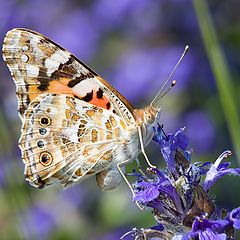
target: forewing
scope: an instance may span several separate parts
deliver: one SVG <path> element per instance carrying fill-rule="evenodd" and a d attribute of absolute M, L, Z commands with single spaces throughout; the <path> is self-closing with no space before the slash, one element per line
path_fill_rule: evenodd
<path fill-rule="evenodd" d="M 3 49 L 3 58 L 7 63 L 17 87 L 17 94 L 19 102 L 19 109 L 20 117 L 23 118 L 24 114 L 30 103 L 34 100 L 41 94 L 48 93 L 65 94 L 69 96 L 73 96 L 90 104 L 107 109 L 113 112 L 126 120 L 128 124 L 134 124 L 135 121 L 132 114 L 133 108 L 131 104 L 115 89 L 85 64 L 67 51 L 52 41 L 38 33 L 25 29 L 14 29 L 8 32 L 4 40 Z"/>
<path fill-rule="evenodd" d="M 75 98 L 66 95 L 48 94 L 44 94 L 40 98 L 36 98 L 29 106 L 25 114 L 25 118 L 22 129 L 22 135 L 19 143 L 22 151 L 22 157 L 25 164 L 25 172 L 26 178 L 33 186 L 41 188 L 59 181 L 64 186 L 84 179 L 88 176 L 98 173 L 110 167 L 113 159 L 113 153 L 118 144 L 122 142 L 126 139 L 127 129 L 126 123 L 118 116 L 103 108 L 97 107 Z"/>

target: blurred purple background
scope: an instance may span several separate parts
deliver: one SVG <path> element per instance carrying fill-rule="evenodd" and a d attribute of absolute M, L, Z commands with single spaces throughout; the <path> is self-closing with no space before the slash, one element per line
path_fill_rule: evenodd
<path fill-rule="evenodd" d="M 15 27 L 24 27 L 40 32 L 64 47 L 90 66 L 113 85 L 137 107 L 143 107 L 149 104 L 168 76 L 181 55 L 186 44 L 190 44 L 190 50 L 173 77 L 178 83 L 161 102 L 162 110 L 162 119 L 166 132 L 174 132 L 177 128 L 185 126 L 191 145 L 194 150 L 193 160 L 213 161 L 223 150 L 232 148 L 216 89 L 214 80 L 205 51 L 199 30 L 198 23 L 191 1 L 166 0 L 162 1 L 136 0 L 128 0 L 116 1 L 111 0 L 71 1 L 10 0 L 6 1 L 0 0 L 0 38 L 2 42 L 6 32 Z M 0 105 L 1 109 L 0 128 L 1 139 L 0 152 L 1 167 L 0 172 L 0 235 L 5 239 L 117 239 L 132 226 L 148 226 L 155 222 L 150 216 L 142 214 L 132 203 L 129 189 L 123 183 L 118 189 L 111 192 L 101 192 L 95 187 L 95 178 L 66 190 L 62 190 L 55 188 L 47 190 L 37 190 L 29 186 L 23 179 L 23 165 L 17 143 L 20 132 L 20 121 L 17 114 L 17 102 L 15 94 L 15 87 L 5 63 L 0 59 L 1 66 L 0 75 Z M 220 41 L 225 52 L 234 81 L 239 89 L 240 36 L 239 27 L 240 19 L 236 1 L 212 1 L 210 5 L 211 12 Z M 160 152 L 151 153 L 149 149 L 150 159 L 159 156 Z M 231 200 L 228 204 L 234 207 L 235 201 Z"/>

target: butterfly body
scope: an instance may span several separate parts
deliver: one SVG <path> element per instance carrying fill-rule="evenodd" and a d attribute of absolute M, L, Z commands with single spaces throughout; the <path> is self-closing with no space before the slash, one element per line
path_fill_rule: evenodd
<path fill-rule="evenodd" d="M 22 133 L 19 143 L 22 153 L 22 158 L 25 164 L 25 172 L 26 180 L 35 187 L 42 188 L 55 183 L 59 183 L 65 186 L 81 181 L 92 175 L 96 175 L 98 185 L 103 189 L 112 189 L 119 185 L 121 178 L 119 171 L 119 166 L 135 160 L 141 151 L 142 145 L 146 146 L 153 136 L 153 129 L 159 117 L 159 110 L 152 106 L 142 109 L 136 109 L 115 89 L 86 65 L 64 49 L 40 34 L 26 29 L 13 29 L 6 34 L 3 47 L 3 58 L 7 63 L 16 85 L 19 107 L 19 114 L 22 121 Z M 142 144 L 138 130 L 142 133 Z"/>

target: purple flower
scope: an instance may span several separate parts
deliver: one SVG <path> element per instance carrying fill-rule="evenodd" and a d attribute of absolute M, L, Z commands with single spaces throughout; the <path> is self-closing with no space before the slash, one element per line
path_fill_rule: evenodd
<path fill-rule="evenodd" d="M 215 220 L 213 221 L 206 219 L 208 218 L 201 217 L 203 218 L 197 217 L 193 223 L 192 228 L 192 230 L 184 236 L 183 236 L 182 240 L 189 240 L 193 239 L 204 240 L 216 240 L 214 239 L 221 240 L 226 240 L 226 234 L 221 232 L 226 228 L 224 227 L 228 226 L 228 221 L 219 219 L 220 220 Z"/>
<path fill-rule="evenodd" d="M 240 208 L 235 208 L 237 209 L 234 209 L 223 219 L 220 218 L 215 220 L 210 220 L 204 216 L 202 217 L 196 217 L 196 218 L 193 223 L 191 231 L 183 236 L 182 240 L 188 240 L 196 238 L 200 240 L 213 240 L 217 239 L 224 240 L 228 238 L 226 237 L 231 237 L 226 234 L 226 233 L 230 228 L 240 229 Z M 232 237 L 232 232 L 231 235 Z"/>
<path fill-rule="evenodd" d="M 239 230 L 240 228 L 240 207 L 235 209 L 234 209 L 227 215 L 226 219 L 231 223 L 233 227 Z"/>
<path fill-rule="evenodd" d="M 223 159 L 228 157 L 231 153 L 230 151 L 226 151 L 222 153 L 215 162 L 214 164 L 211 164 L 211 166 L 209 170 L 207 171 L 205 181 L 204 179 L 203 187 L 205 191 L 209 190 L 215 183 L 218 180 L 222 177 L 228 174 L 238 176 L 240 176 L 240 168 L 232 169 L 234 168 L 228 168 L 230 164 L 229 162 L 221 163 Z"/>
<path fill-rule="evenodd" d="M 163 157 L 167 165 L 168 170 L 172 173 L 176 175 L 176 163 L 174 157 L 175 154 L 177 149 L 179 148 L 184 151 L 185 151 L 188 145 L 188 140 L 187 136 L 183 134 L 184 128 L 179 129 L 179 130 L 174 133 L 169 134 L 166 136 L 163 134 L 160 127 L 158 127 L 157 132 L 155 129 L 155 134 L 153 140 L 157 142 L 159 144 L 161 151 Z"/>
<path fill-rule="evenodd" d="M 154 208 L 156 205 L 160 205 L 164 207 L 165 203 L 162 199 L 164 198 L 169 199 L 173 202 L 175 206 L 177 211 L 182 212 L 182 209 L 180 199 L 177 192 L 175 188 L 172 184 L 169 178 L 159 171 L 155 169 L 151 169 L 152 172 L 156 174 L 156 180 L 152 180 L 146 181 L 142 180 L 139 182 L 137 182 L 135 188 L 136 190 L 134 198 L 134 201 L 138 201 L 138 202 Z"/>
<path fill-rule="evenodd" d="M 153 131 L 155 132 L 153 140 L 157 142 L 167 166 L 166 170 L 150 169 L 149 173 L 154 174 L 154 179 L 137 173 L 132 174 L 139 178 L 133 187 L 135 193 L 134 200 L 143 205 L 152 208 L 152 212 L 159 226 L 161 226 L 160 230 L 153 228 L 141 229 L 139 230 L 135 228 L 127 234 L 131 233 L 135 240 L 144 238 L 142 236 L 157 236 L 163 239 L 186 240 L 198 239 L 199 240 L 212 240 L 216 239 L 221 240 L 234 237 L 234 229 L 240 229 L 240 207 L 231 211 L 223 216 L 218 216 L 214 213 L 216 208 L 211 197 L 208 193 L 209 188 L 220 178 L 227 174 L 240 175 L 240 169 L 236 169 L 228 168 L 230 163 L 221 163 L 223 159 L 231 155 L 231 151 L 226 151 L 220 155 L 214 164 L 208 162 L 204 163 L 196 162 L 191 164 L 191 151 L 187 150 L 188 142 L 188 137 L 183 133 L 184 127 L 173 133 L 166 135 L 160 125 Z M 187 227 L 192 227 L 190 232 Z"/>
<path fill-rule="evenodd" d="M 155 199 L 159 196 L 159 189 L 160 185 L 159 181 L 155 182 L 141 182 L 136 184 L 137 189 L 139 189 L 139 191 L 135 194 L 134 199 L 134 201 L 137 201 L 142 203 L 145 204 L 149 202 L 154 200 Z"/>

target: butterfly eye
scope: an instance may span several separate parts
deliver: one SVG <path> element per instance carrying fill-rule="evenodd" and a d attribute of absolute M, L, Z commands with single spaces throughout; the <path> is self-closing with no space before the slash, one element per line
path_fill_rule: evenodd
<path fill-rule="evenodd" d="M 43 116 L 45 117 L 41 117 L 39 120 L 40 125 L 45 126 L 49 126 L 51 123 L 51 119 L 49 117 Z"/>
<path fill-rule="evenodd" d="M 51 154 L 47 152 L 43 152 L 40 156 L 40 163 L 44 166 L 48 166 L 52 163 L 53 159 Z"/>
<path fill-rule="evenodd" d="M 146 117 L 146 121 L 148 124 L 152 124 L 154 121 L 154 117 L 151 115 L 153 114 L 147 113 L 145 119 Z"/>

